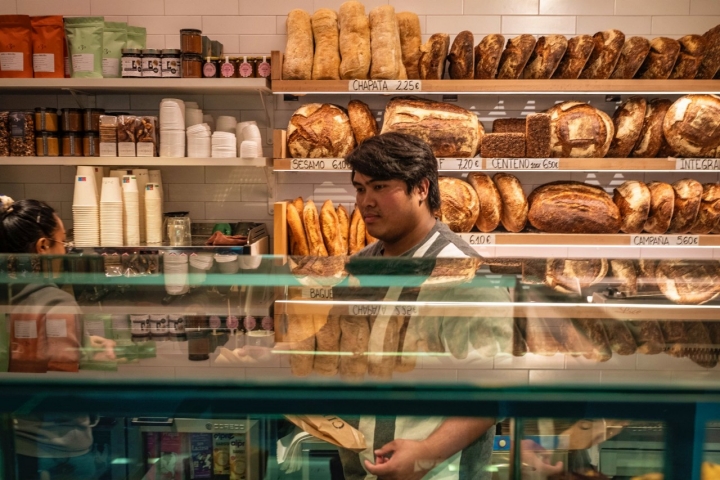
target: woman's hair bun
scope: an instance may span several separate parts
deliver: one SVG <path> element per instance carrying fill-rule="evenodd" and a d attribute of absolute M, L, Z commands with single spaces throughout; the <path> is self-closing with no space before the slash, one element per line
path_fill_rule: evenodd
<path fill-rule="evenodd" d="M 12 211 L 12 207 L 14 203 L 14 201 L 11 197 L 7 196 L 4 196 L 0 195 L 0 214 L 8 213 Z"/>

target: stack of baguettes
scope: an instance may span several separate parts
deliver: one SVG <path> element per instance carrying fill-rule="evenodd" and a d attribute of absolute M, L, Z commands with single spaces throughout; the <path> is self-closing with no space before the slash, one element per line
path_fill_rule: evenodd
<path fill-rule="evenodd" d="M 325 201 L 319 212 L 315 204 L 311 199 L 304 203 L 302 196 L 288 203 L 286 208 L 290 251 L 288 253 L 292 255 L 321 257 L 332 256 L 352 255 L 377 240 L 366 231 L 365 224 L 359 209 L 355 209 L 351 216 L 343 205 L 339 205 L 336 210 L 331 200 Z"/>

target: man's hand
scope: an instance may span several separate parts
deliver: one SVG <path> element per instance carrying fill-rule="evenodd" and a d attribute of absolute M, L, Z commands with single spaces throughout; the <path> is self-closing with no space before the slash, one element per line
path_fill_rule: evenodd
<path fill-rule="evenodd" d="M 367 471 L 383 480 L 421 480 L 440 460 L 434 458 L 428 448 L 420 441 L 397 439 L 374 451 L 376 460 L 374 465 L 366 459 L 365 464 Z"/>
<path fill-rule="evenodd" d="M 521 440 L 521 459 L 524 467 L 530 469 L 534 472 L 538 472 L 544 476 L 548 476 L 561 473 L 563 470 L 563 462 L 558 462 L 554 465 L 550 464 L 547 457 L 547 451 L 541 446 L 532 440 L 528 439 Z"/>
<path fill-rule="evenodd" d="M 89 337 L 91 349 L 94 351 L 92 359 L 96 361 L 111 361 L 116 360 L 114 348 L 116 345 L 115 341 L 100 336 L 90 335 Z"/>

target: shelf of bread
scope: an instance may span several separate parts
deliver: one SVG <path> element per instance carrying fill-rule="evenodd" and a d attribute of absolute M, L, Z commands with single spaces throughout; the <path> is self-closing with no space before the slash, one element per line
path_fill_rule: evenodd
<path fill-rule="evenodd" d="M 487 233 L 476 232 L 459 234 L 463 239 L 472 246 L 477 247 L 497 245 L 559 246 L 588 246 L 657 247 L 720 247 L 720 235 L 665 234 L 626 234 L 622 233 L 614 234 L 564 234 L 542 233 Z"/>
<path fill-rule="evenodd" d="M 116 78 L 91 78 L 87 79 L 77 78 L 48 79 L 36 78 L 29 79 L 0 79 L 0 92 L 4 94 L 35 93 L 50 93 L 71 92 L 92 94 L 115 93 L 170 94 L 236 94 L 263 92 L 270 93 L 270 84 L 267 78 L 231 78 L 227 79 L 215 78 Z"/>
<path fill-rule="evenodd" d="M 142 167 L 147 166 L 167 167 L 176 166 L 233 166 L 266 167 L 272 166 L 272 160 L 266 157 L 250 158 L 184 158 L 146 157 L 89 157 L 61 156 L 59 157 L 0 157 L 0 166 L 77 166 L 81 165 L 96 166 L 124 166 L 129 165 Z"/>

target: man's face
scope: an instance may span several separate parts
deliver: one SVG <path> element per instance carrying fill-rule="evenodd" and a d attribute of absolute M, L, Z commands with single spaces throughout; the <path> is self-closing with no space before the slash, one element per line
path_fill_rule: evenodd
<path fill-rule="evenodd" d="M 356 189 L 356 201 L 365 222 L 367 231 L 373 236 L 388 243 L 396 242 L 417 226 L 422 216 L 428 214 L 427 207 L 423 201 L 427 196 L 427 190 L 426 181 L 419 187 L 414 188 L 408 195 L 406 182 L 399 180 L 375 180 L 355 171 L 353 179 L 353 184 Z"/>

